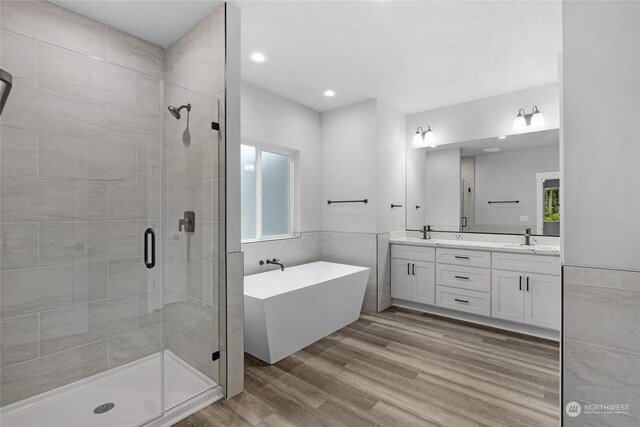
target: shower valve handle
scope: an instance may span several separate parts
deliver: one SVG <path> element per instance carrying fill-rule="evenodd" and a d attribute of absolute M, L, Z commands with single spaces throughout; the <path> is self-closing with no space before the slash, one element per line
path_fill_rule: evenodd
<path fill-rule="evenodd" d="M 195 231 L 195 212 L 191 211 L 185 211 L 183 219 L 179 219 L 178 223 L 178 227 L 179 231 L 183 231 L 183 226 L 185 232 L 192 233 Z"/>

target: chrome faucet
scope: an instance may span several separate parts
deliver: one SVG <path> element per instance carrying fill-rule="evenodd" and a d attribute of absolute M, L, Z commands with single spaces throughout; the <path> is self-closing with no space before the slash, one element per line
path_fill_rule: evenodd
<path fill-rule="evenodd" d="M 283 263 L 279 262 L 279 260 L 275 258 L 272 260 L 267 260 L 266 263 L 267 264 L 279 265 L 282 272 L 283 270 L 284 272 L 285 267 Z"/>
<path fill-rule="evenodd" d="M 525 242 L 524 244 L 525 246 L 529 246 L 531 245 L 530 241 L 531 235 L 531 228 L 526 228 L 524 235 Z"/>
<path fill-rule="evenodd" d="M 422 239 L 428 240 L 431 239 L 431 226 L 429 225 L 424 225 L 422 231 Z"/>

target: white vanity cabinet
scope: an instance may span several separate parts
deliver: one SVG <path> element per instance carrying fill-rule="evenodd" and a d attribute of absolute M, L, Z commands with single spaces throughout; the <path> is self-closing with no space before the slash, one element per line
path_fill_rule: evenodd
<path fill-rule="evenodd" d="M 493 253 L 491 312 L 493 317 L 551 329 L 559 329 L 560 317 L 560 272 L 559 259 L 555 257 L 502 253 Z M 513 269 L 513 271 L 498 269 L 494 266 Z"/>
<path fill-rule="evenodd" d="M 437 247 L 391 243 L 391 295 L 397 305 L 403 305 L 438 314 L 505 328 L 527 333 L 540 334 L 541 328 L 558 332 L 560 324 L 560 265 L 559 256 L 509 252 L 490 246 L 480 249 L 441 247 L 438 243 Z"/>
<path fill-rule="evenodd" d="M 433 261 L 435 260 L 435 252 L 434 248 L 429 248 L 406 246 L 392 245 L 391 274 L 391 294 L 392 298 L 400 299 L 424 304 L 433 305 L 435 301 L 435 265 Z"/>

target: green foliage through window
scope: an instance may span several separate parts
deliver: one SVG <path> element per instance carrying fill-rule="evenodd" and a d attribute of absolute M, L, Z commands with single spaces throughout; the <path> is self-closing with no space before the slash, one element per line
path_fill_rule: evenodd
<path fill-rule="evenodd" d="M 544 210 L 545 222 L 560 222 L 560 215 L 559 210 L 560 206 L 559 199 L 559 188 L 544 188 Z"/>

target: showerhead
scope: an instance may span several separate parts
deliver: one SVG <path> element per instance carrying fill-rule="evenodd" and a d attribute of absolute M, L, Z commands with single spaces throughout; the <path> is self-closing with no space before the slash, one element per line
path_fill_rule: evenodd
<path fill-rule="evenodd" d="M 191 105 L 189 102 L 188 104 L 180 106 L 179 108 L 174 108 L 176 107 L 170 106 L 168 108 L 169 112 L 177 119 L 180 119 L 181 117 L 180 111 L 186 108 L 189 113 L 191 109 Z"/>

